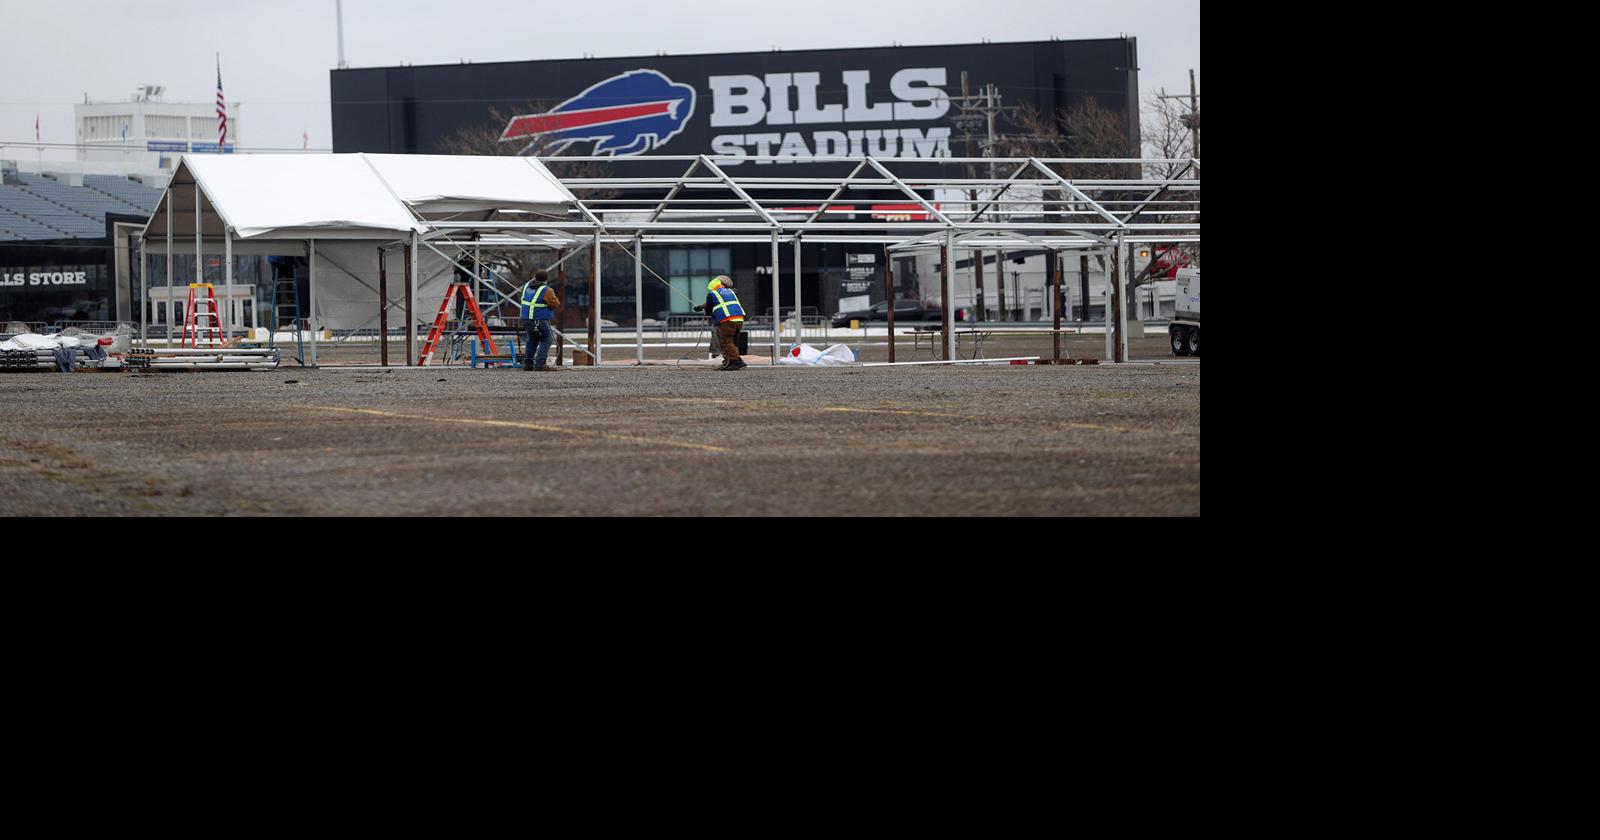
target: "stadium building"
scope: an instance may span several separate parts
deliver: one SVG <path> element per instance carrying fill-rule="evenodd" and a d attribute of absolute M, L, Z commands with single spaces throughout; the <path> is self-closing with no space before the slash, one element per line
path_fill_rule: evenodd
<path fill-rule="evenodd" d="M 140 276 L 145 264 L 137 238 L 161 197 L 167 175 L 162 173 L 133 176 L 84 172 L 83 165 L 70 162 L 0 161 L 0 333 L 17 321 L 41 332 L 45 327 L 102 326 L 116 322 L 133 323 L 138 320 Z M 230 322 L 248 327 L 264 324 L 257 315 L 273 292 L 272 270 L 265 257 L 237 256 L 234 261 L 236 300 Z M 181 327 L 187 288 L 195 273 L 193 255 L 176 254 L 172 266 L 183 291 L 165 299 L 162 289 L 152 289 L 151 327 L 160 327 L 170 320 Z M 219 256 L 207 255 L 203 269 L 206 280 L 221 285 L 225 273 Z M 165 256 L 152 252 L 150 266 L 153 278 L 166 276 Z"/>
<path fill-rule="evenodd" d="M 229 143 L 219 148 L 215 102 L 163 102 L 160 87 L 144 85 L 125 101 L 86 102 L 74 106 L 76 161 L 14 159 L 0 162 L 0 331 L 14 321 L 35 327 L 137 321 L 139 278 L 144 265 L 135 234 L 142 229 L 182 154 L 233 153 L 239 133 L 238 102 L 229 105 Z M 253 325 L 258 300 L 271 294 L 270 269 L 257 257 L 238 257 L 235 268 L 235 286 L 255 282 L 262 291 L 235 304 L 235 323 Z M 155 299 L 151 324 L 182 323 L 183 300 Z M 185 284 L 195 276 L 193 256 L 175 255 L 174 274 Z M 218 257 L 209 257 L 204 270 L 207 280 L 220 283 L 224 273 Z M 165 277 L 164 256 L 154 254 L 151 266 L 156 275 Z"/>
<path fill-rule="evenodd" d="M 217 107 L 214 102 L 167 102 L 162 100 L 163 87 L 142 85 L 127 101 L 85 102 L 74 107 L 77 161 L 114 164 L 134 170 L 161 170 L 171 173 L 182 153 L 233 153 L 242 135 L 237 102 L 228 104 L 228 143 L 219 148 Z"/>
<path fill-rule="evenodd" d="M 667 155 L 776 156 L 779 160 L 723 162 L 730 176 L 843 177 L 838 165 L 786 162 L 783 157 L 870 155 L 877 157 L 933 159 L 979 155 L 988 127 L 973 117 L 974 94 L 992 90 L 997 106 L 1028 106 L 1047 117 L 1091 99 L 1122 117 L 1130 150 L 1140 148 L 1136 38 L 607 58 L 331 70 L 334 152 L 595 155 L 632 158 Z M 658 283 L 645 284 L 646 317 L 685 312 L 715 274 L 729 274 L 754 312 L 770 312 L 775 302 L 765 278 L 771 248 L 753 244 L 646 247 L 645 262 L 685 295 L 671 294 Z M 808 243 L 803 246 L 802 305 L 822 314 L 884 296 L 887 254 L 877 245 Z M 634 321 L 633 267 L 625 260 L 603 262 L 601 317 L 624 325 Z M 1046 307 L 1044 255 L 1026 250 L 1003 257 L 1020 288 L 1007 309 Z M 896 298 L 936 298 L 938 265 L 927 256 L 895 255 Z M 874 221 L 925 217 L 901 192 L 885 192 L 879 201 L 866 195 L 852 218 L 868 230 Z M 588 308 L 586 267 L 569 260 L 569 308 Z M 682 174 L 684 163 L 664 160 L 658 166 L 629 162 L 627 176 L 672 177 Z M 954 304 L 971 306 L 970 260 L 962 259 Z M 793 307 L 791 283 L 783 282 L 778 305 Z M 986 304 L 992 314 L 999 307 L 991 284 Z M 1066 282 L 1077 289 L 1077 264 L 1071 264 Z M 795 194 L 797 205 L 816 198 L 815 193 Z M 1018 130 L 1001 117 L 998 132 Z"/>

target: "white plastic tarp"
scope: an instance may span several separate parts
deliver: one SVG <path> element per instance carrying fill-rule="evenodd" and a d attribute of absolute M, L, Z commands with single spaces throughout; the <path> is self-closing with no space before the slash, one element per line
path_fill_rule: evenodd
<path fill-rule="evenodd" d="M 12 351 L 24 350 L 54 349 L 63 347 L 70 348 L 76 348 L 85 344 L 84 340 L 74 336 L 25 334 L 19 334 L 10 339 L 0 342 L 0 350 Z M 87 343 L 92 344 L 96 341 L 98 337 L 89 339 Z"/>
<path fill-rule="evenodd" d="M 377 247 L 371 243 L 356 241 L 316 240 L 316 326 L 333 330 L 375 329 L 380 325 L 378 305 L 379 273 Z M 419 253 L 419 273 L 418 292 L 413 305 L 414 317 L 419 324 L 432 324 L 445 291 L 453 275 L 453 267 L 429 249 L 423 247 Z M 386 273 L 390 328 L 403 328 L 405 323 L 406 267 L 402 249 L 388 253 Z"/>
<path fill-rule="evenodd" d="M 378 306 L 379 274 L 377 247 L 367 242 L 318 239 L 316 243 L 316 310 L 318 327 L 334 330 L 376 329 L 380 325 Z M 430 327 L 436 318 L 446 290 L 456 275 L 454 266 L 426 246 L 419 250 L 419 283 L 413 310 L 416 324 Z M 395 249 L 387 254 L 386 272 L 390 329 L 404 328 L 405 261 L 402 249 Z M 484 291 L 484 313 L 487 318 L 495 311 L 491 301 L 502 300 Z M 502 281 L 496 287 L 512 298 L 517 295 L 508 282 Z M 507 318 L 517 316 L 510 304 L 506 304 L 501 314 Z M 487 287 L 491 282 L 486 276 L 482 284 Z"/>
<path fill-rule="evenodd" d="M 185 155 L 182 165 L 192 174 L 211 203 L 241 238 L 273 234 L 295 233 L 308 237 L 318 230 L 363 229 L 396 232 L 423 231 L 423 227 L 359 155 Z"/>
<path fill-rule="evenodd" d="M 820 351 L 808 344 L 801 344 L 791 348 L 789 352 L 779 359 L 779 364 L 822 366 L 854 364 L 857 360 L 856 354 L 845 344 L 837 344 Z"/>

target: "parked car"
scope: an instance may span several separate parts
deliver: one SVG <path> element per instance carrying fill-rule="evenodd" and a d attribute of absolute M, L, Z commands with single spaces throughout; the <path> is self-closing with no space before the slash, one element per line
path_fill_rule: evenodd
<path fill-rule="evenodd" d="M 943 318 L 943 311 L 939 304 L 931 304 L 925 305 L 917 301 L 901 300 L 895 303 L 895 318 L 897 322 L 938 321 Z M 873 321 L 888 321 L 888 302 L 879 302 L 868 309 L 846 312 L 840 312 L 833 316 L 832 327 L 846 327 L 852 319 L 864 322 Z"/>

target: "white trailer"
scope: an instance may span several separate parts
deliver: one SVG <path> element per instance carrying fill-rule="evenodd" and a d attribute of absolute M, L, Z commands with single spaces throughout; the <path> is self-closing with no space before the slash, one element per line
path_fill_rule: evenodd
<path fill-rule="evenodd" d="M 1174 319 L 1169 324 L 1169 333 L 1173 355 L 1198 357 L 1200 353 L 1200 268 L 1179 268 L 1177 277 Z"/>

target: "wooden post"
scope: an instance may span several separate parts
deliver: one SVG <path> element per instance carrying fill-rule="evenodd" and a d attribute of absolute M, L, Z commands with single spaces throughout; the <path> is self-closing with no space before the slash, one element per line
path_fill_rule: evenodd
<path fill-rule="evenodd" d="M 1061 359 L 1061 333 L 1063 298 L 1062 291 L 1062 268 L 1063 256 L 1057 252 L 1051 252 L 1050 257 L 1054 270 L 1053 334 L 1054 342 L 1054 351 L 1053 360 L 1058 363 Z"/>
<path fill-rule="evenodd" d="M 886 246 L 884 250 L 888 306 L 887 315 L 888 345 L 888 362 L 895 363 L 895 284 L 891 260 Z"/>
<path fill-rule="evenodd" d="M 405 271 L 405 300 L 404 304 L 406 323 L 405 337 L 406 357 L 406 366 L 410 367 L 416 365 L 416 353 L 414 344 L 415 334 L 414 304 L 413 247 L 409 244 L 404 247 Z"/>

